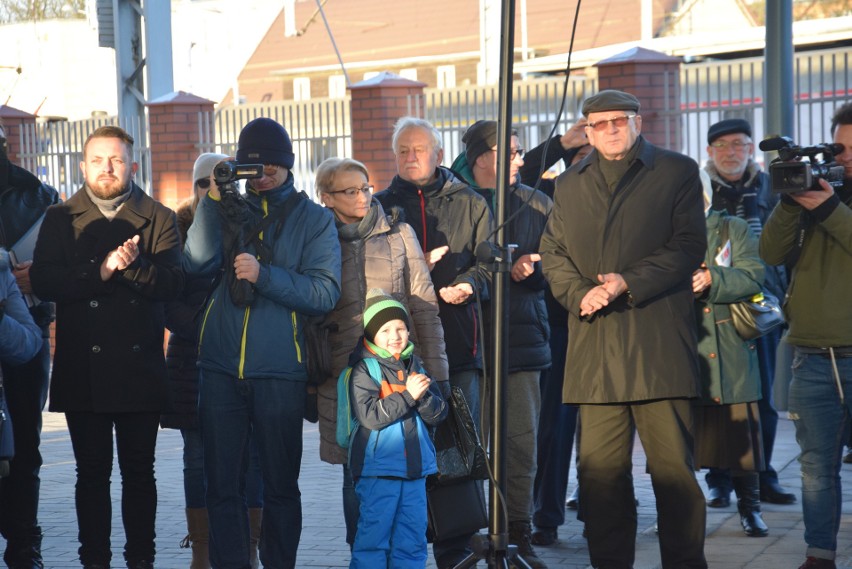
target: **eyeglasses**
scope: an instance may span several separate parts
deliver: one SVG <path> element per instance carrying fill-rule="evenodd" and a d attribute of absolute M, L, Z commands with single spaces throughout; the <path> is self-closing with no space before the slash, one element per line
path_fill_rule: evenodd
<path fill-rule="evenodd" d="M 359 192 L 369 195 L 374 191 L 374 186 L 370 185 L 366 185 L 359 188 L 357 187 L 352 187 L 341 190 L 331 191 L 325 193 L 332 194 L 344 194 L 348 198 L 353 198 L 358 195 Z"/>
<path fill-rule="evenodd" d="M 718 140 L 713 142 L 710 146 L 717 149 L 722 150 L 726 150 L 729 146 L 737 151 L 741 151 L 753 143 L 750 141 L 744 141 L 740 140 L 728 141 Z"/>
<path fill-rule="evenodd" d="M 273 176 L 277 174 L 280 168 L 278 165 L 273 165 L 265 164 L 263 168 L 263 174 L 269 177 Z"/>
<path fill-rule="evenodd" d="M 623 115 L 608 119 L 604 119 L 593 122 L 588 122 L 586 126 L 587 127 L 599 132 L 602 132 L 606 130 L 612 125 L 620 129 L 626 127 L 630 119 L 635 117 L 637 115 Z"/>
<path fill-rule="evenodd" d="M 523 157 L 525 153 L 525 149 L 521 148 L 517 148 L 512 150 L 511 148 L 509 156 L 511 162 L 517 157 Z M 496 153 L 498 148 L 492 148 L 491 151 Z"/>
<path fill-rule="evenodd" d="M 199 188 L 203 189 L 207 189 L 209 188 L 211 184 L 209 178 L 203 178 L 195 181 L 196 184 Z"/>

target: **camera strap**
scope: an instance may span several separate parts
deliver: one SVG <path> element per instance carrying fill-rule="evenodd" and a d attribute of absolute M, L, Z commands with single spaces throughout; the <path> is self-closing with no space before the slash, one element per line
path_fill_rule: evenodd
<path fill-rule="evenodd" d="M 248 246 L 251 243 L 273 223 L 277 221 L 279 226 L 276 229 L 276 234 L 280 233 L 282 227 L 287 218 L 303 199 L 308 199 L 305 193 L 294 189 L 293 191 L 281 205 L 272 211 L 260 221 L 261 222 L 245 235 L 244 246 Z"/>

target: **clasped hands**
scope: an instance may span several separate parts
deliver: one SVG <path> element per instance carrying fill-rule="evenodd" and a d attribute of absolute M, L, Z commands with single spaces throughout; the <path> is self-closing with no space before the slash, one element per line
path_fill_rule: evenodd
<path fill-rule="evenodd" d="M 139 246 L 140 236 L 137 234 L 109 253 L 100 266 L 100 274 L 102 281 L 106 281 L 110 279 L 116 271 L 122 271 L 127 269 L 139 256 Z"/>
<path fill-rule="evenodd" d="M 628 290 L 627 284 L 622 276 L 618 273 L 597 274 L 597 279 L 601 284 L 589 290 L 580 302 L 580 317 L 589 316 L 608 305 L 612 301 Z"/>

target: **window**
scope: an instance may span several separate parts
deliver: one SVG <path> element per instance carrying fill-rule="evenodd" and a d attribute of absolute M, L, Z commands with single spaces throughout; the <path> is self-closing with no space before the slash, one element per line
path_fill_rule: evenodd
<path fill-rule="evenodd" d="M 344 75 L 333 75 L 328 78 L 328 98 L 346 98 L 346 81 Z"/>
<path fill-rule="evenodd" d="M 310 100 L 311 96 L 310 83 L 310 79 L 306 77 L 302 77 L 293 79 L 293 101 L 299 101 Z"/>
<path fill-rule="evenodd" d="M 437 88 L 451 88 L 456 86 L 455 69 L 454 65 L 437 66 Z"/>

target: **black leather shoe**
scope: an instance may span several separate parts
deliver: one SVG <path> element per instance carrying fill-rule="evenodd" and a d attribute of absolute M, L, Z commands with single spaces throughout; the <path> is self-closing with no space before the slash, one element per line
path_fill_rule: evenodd
<path fill-rule="evenodd" d="M 556 543 L 558 539 L 558 533 L 557 528 L 543 527 L 536 527 L 531 534 L 531 542 L 533 545 L 546 546 L 550 546 Z"/>
<path fill-rule="evenodd" d="M 752 537 L 764 537 L 768 535 L 769 529 L 763 520 L 760 511 L 748 511 L 740 514 L 742 527 L 747 536 Z"/>
<path fill-rule="evenodd" d="M 783 489 L 777 481 L 772 481 L 768 482 L 761 482 L 760 487 L 760 501 L 774 504 L 787 505 L 796 503 L 797 499 L 795 494 L 787 492 Z"/>
<path fill-rule="evenodd" d="M 725 508 L 730 506 L 730 490 L 716 487 L 710 487 L 708 493 L 707 503 L 709 507 L 718 508 Z"/>

